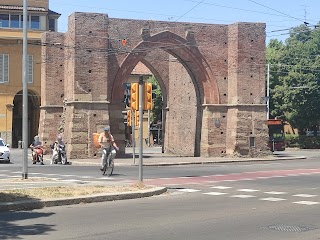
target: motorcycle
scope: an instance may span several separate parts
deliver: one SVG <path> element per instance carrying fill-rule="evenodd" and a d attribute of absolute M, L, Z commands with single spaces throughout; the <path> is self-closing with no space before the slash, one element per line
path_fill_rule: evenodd
<path fill-rule="evenodd" d="M 69 164 L 67 160 L 66 151 L 66 146 L 64 144 L 60 144 L 57 142 L 55 142 L 52 146 L 53 152 L 51 164 L 56 164 L 60 163 L 64 165 Z"/>
<path fill-rule="evenodd" d="M 43 160 L 43 150 L 42 146 L 35 146 L 37 147 L 32 147 L 32 160 L 33 164 L 36 164 L 38 162 L 42 165 L 44 165 Z"/>

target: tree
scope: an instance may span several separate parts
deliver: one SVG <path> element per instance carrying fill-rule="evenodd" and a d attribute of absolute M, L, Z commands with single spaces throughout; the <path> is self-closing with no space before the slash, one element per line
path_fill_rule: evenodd
<path fill-rule="evenodd" d="M 320 121 L 320 69 L 320 29 L 311 29 L 304 24 L 295 28 L 290 31 L 290 37 L 283 43 L 272 39 L 268 45 L 266 54 L 267 62 L 271 64 L 270 73 L 270 79 L 271 97 L 270 104 L 272 116 L 282 118 L 288 121 L 293 127 L 298 128 L 300 132 L 309 129 L 318 128 Z"/>
<path fill-rule="evenodd" d="M 158 82 L 154 76 L 153 76 L 148 79 L 148 82 L 151 82 L 153 87 L 153 107 L 151 113 L 151 122 L 155 123 L 158 121 L 162 121 L 162 109 L 163 105 L 162 94 L 161 89 L 158 83 Z"/>

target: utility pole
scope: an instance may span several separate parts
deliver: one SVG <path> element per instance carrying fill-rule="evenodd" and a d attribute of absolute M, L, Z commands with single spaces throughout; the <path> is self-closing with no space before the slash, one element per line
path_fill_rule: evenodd
<path fill-rule="evenodd" d="M 139 181 L 142 182 L 143 182 L 143 103 L 144 105 L 143 95 L 144 89 L 143 77 L 141 74 L 139 77 Z"/>
<path fill-rule="evenodd" d="M 267 64 L 267 119 L 269 119 L 270 105 L 270 64 Z"/>
<path fill-rule="evenodd" d="M 132 141 L 133 157 L 133 162 L 135 165 L 135 119 L 134 112 L 136 111 L 130 110 L 131 112 L 132 121 L 131 130 L 132 134 L 131 136 L 132 140 L 130 141 Z"/>
<path fill-rule="evenodd" d="M 27 179 L 28 177 L 28 102 L 27 69 L 27 25 L 28 21 L 27 18 L 28 18 L 27 11 L 27 0 L 23 0 L 23 47 L 22 72 L 23 94 L 23 104 L 22 109 L 23 107 L 22 120 L 22 132 L 23 140 L 22 144 L 23 148 L 23 166 L 22 179 Z"/>

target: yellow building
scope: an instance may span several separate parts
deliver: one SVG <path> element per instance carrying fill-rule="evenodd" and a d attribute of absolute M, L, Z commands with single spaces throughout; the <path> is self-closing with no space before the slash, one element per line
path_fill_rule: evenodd
<path fill-rule="evenodd" d="M 23 0 L 1 0 L 0 5 L 0 137 L 13 147 L 18 147 L 18 141 L 22 139 L 22 63 L 23 17 Z M 29 143 L 38 132 L 40 100 L 41 92 L 40 84 L 41 74 L 41 34 L 45 31 L 57 31 L 57 22 L 60 14 L 49 10 L 49 0 L 28 0 L 28 58 L 27 69 L 28 91 L 28 115 L 29 137 Z"/>

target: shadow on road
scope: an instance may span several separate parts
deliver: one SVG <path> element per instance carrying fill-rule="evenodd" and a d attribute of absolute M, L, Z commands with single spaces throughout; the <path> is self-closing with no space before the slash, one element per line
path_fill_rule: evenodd
<path fill-rule="evenodd" d="M 0 239 L 24 239 L 23 235 L 24 236 L 29 235 L 38 235 L 45 234 L 49 231 L 54 231 L 54 225 L 39 224 L 25 225 L 19 221 L 34 219 L 38 218 L 49 217 L 55 213 L 39 213 L 32 211 L 22 211 L 23 207 L 17 211 L 13 211 L 13 210 L 5 212 L 0 213 Z M 14 194 L 8 194 L 0 193 L 0 202 L 5 202 L 1 200 L 5 197 L 5 199 L 14 199 L 27 200 L 31 202 L 31 200 L 40 207 L 38 199 L 22 197 L 22 196 L 18 197 Z M 41 222 L 40 218 L 37 222 Z"/>

